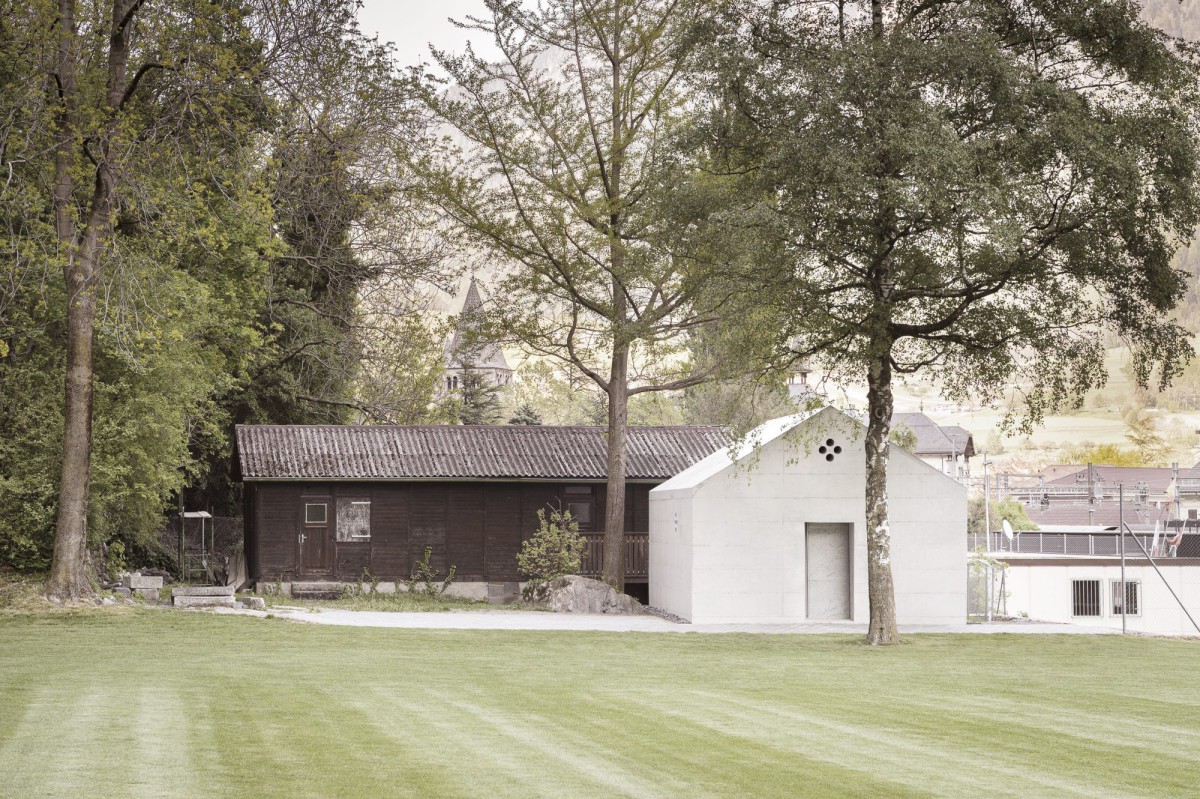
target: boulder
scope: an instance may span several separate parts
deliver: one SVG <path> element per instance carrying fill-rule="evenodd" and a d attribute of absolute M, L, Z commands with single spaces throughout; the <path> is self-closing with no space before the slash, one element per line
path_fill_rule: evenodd
<path fill-rule="evenodd" d="M 131 597 L 132 593 L 130 589 L 124 586 L 117 586 L 111 589 L 114 594 L 122 597 L 127 598 Z"/>
<path fill-rule="evenodd" d="M 265 599 L 261 597 L 245 597 L 241 599 L 242 605 L 247 609 L 265 611 L 266 607 Z"/>
<path fill-rule="evenodd" d="M 551 580 L 539 593 L 538 602 L 553 611 L 567 613 L 641 614 L 644 608 L 637 600 L 618 591 L 602 581 L 574 575 L 568 575 Z"/>

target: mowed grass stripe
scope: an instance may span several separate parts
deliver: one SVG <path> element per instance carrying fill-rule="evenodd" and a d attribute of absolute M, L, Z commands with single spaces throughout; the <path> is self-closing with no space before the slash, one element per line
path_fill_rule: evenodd
<path fill-rule="evenodd" d="M 1103 637 L 915 636 L 900 648 L 870 649 L 853 636 L 641 635 L 535 632 L 419 631 L 316 627 L 285 622 L 159 611 L 0 618 L 0 796 L 428 796 L 755 796 L 1096 795 L 1187 796 L 1200 784 L 1193 670 L 1200 653 L 1196 642 Z"/>

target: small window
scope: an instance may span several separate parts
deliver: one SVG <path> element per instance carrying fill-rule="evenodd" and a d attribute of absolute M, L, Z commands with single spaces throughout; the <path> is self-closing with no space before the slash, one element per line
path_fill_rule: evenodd
<path fill-rule="evenodd" d="M 1194 520 L 1198 518 L 1198 509 L 1188 509 L 1188 520 Z"/>
<path fill-rule="evenodd" d="M 567 506 L 568 511 L 573 519 L 578 523 L 580 531 L 592 531 L 592 518 L 593 504 L 590 500 L 586 502 L 570 502 Z"/>
<path fill-rule="evenodd" d="M 327 523 L 327 503 L 306 503 L 305 509 L 305 523 L 309 525 L 323 525 Z"/>
<path fill-rule="evenodd" d="M 1124 593 L 1126 606 L 1126 615 L 1140 616 L 1140 581 L 1126 580 Z M 1120 580 L 1112 580 L 1112 616 L 1122 616 L 1122 593 Z"/>
<path fill-rule="evenodd" d="M 1100 593 L 1101 580 L 1072 580 L 1072 615 L 1079 617 L 1099 617 L 1101 604 Z"/>
<path fill-rule="evenodd" d="M 369 541 L 370 537 L 370 516 L 371 504 L 369 500 L 338 498 L 337 503 L 337 517 L 336 540 L 343 542 Z"/>
<path fill-rule="evenodd" d="M 581 495 L 592 496 L 593 492 L 592 486 L 588 485 L 566 485 L 563 490 L 565 495 Z"/>

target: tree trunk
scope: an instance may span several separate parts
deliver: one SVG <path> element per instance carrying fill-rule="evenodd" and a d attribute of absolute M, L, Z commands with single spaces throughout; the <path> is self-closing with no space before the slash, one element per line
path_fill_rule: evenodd
<path fill-rule="evenodd" d="M 142 0 L 112 0 L 104 109 L 107 120 L 105 135 L 101 141 L 82 236 L 72 218 L 74 150 L 78 133 L 78 95 L 75 86 L 76 47 L 75 4 L 72 0 L 59 0 L 59 49 L 56 75 L 61 96 L 56 141 L 56 179 L 52 194 L 55 207 L 57 232 L 67 292 L 67 361 L 66 365 L 63 451 L 54 549 L 47 596 L 54 600 L 75 601 L 93 593 L 86 571 L 87 517 L 92 447 L 93 355 L 97 281 L 106 238 L 109 234 L 117 177 L 109 157 L 118 127 L 118 115 L 126 94 L 126 81 L 135 13 Z"/>
<path fill-rule="evenodd" d="M 625 491 L 626 486 L 628 379 L 628 345 L 614 346 L 609 382 L 608 409 L 607 494 L 606 498 L 602 577 L 603 581 L 623 592 L 624 586 Z"/>
<path fill-rule="evenodd" d="M 889 438 L 893 405 L 890 347 L 886 347 L 868 366 L 868 403 L 869 415 L 866 439 L 866 492 L 868 580 L 870 616 L 867 640 L 871 645 L 899 643 L 896 620 L 894 590 L 890 558 L 890 531 L 888 514 L 887 473 L 890 445 Z"/>
<path fill-rule="evenodd" d="M 93 348 L 96 299 L 96 285 L 91 265 L 96 255 L 97 241 L 89 253 L 81 252 L 80 257 L 72 259 L 66 277 L 68 289 L 67 326 L 67 361 L 65 387 L 64 434 L 58 510 L 53 557 L 47 595 L 54 599 L 74 602 L 93 593 L 86 572 L 87 517 L 92 441 Z"/>

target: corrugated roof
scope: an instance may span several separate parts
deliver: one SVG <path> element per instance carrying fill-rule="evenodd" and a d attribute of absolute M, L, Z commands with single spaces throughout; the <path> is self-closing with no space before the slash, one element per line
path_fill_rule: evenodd
<path fill-rule="evenodd" d="M 607 468 L 606 428 L 597 426 L 362 426 L 240 425 L 236 432 L 243 480 L 286 479 L 534 479 L 605 480 Z M 667 479 L 729 443 L 726 431 L 718 426 L 629 427 L 627 479 Z"/>

